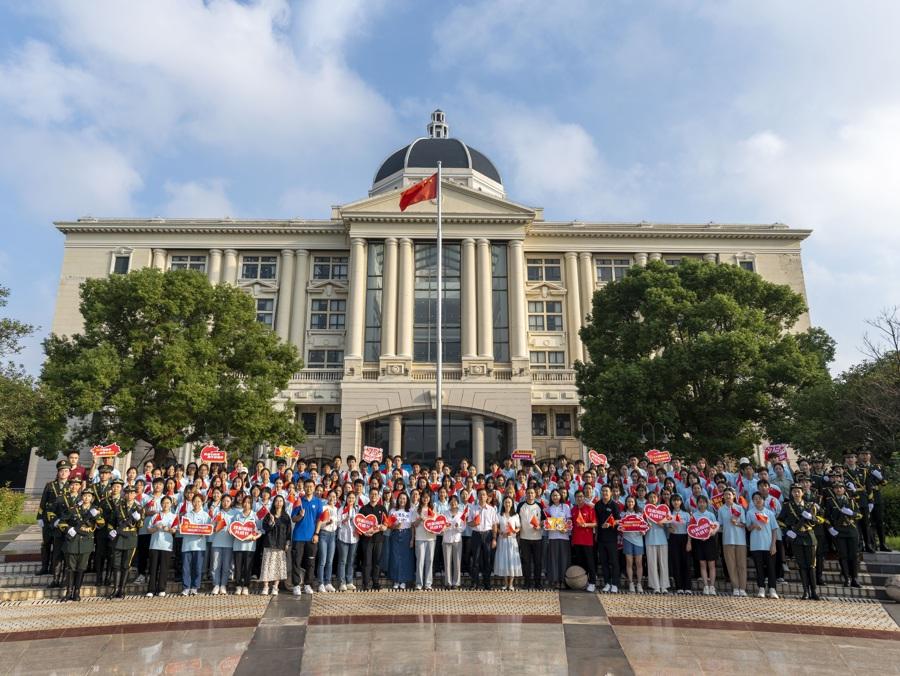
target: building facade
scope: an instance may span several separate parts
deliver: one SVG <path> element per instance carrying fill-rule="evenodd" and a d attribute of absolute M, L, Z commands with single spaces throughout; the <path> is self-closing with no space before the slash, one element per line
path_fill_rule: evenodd
<path fill-rule="evenodd" d="M 742 266 L 805 295 L 800 244 L 810 233 L 778 224 L 764 225 L 547 221 L 541 209 L 508 201 L 499 172 L 487 157 L 450 135 L 442 110 L 433 112 L 427 135 L 392 153 L 378 169 L 367 198 L 334 208 L 326 220 L 166 219 L 81 219 L 54 224 L 67 237 L 52 332 L 66 336 L 80 331 L 79 284 L 87 278 L 126 273 L 137 268 L 192 269 L 207 274 L 211 282 L 236 285 L 255 298 L 257 319 L 297 346 L 305 364 L 275 402 L 294 409 L 310 435 L 301 449 L 304 457 L 358 454 L 363 445 L 374 445 L 416 461 L 435 459 L 436 355 L 436 206 L 426 201 L 399 212 L 399 191 L 434 173 L 438 160 L 443 168 L 444 421 L 442 457 L 451 462 L 470 457 L 478 467 L 515 449 L 535 449 L 538 458 L 563 454 L 578 458 L 584 450 L 575 436 L 580 412 L 573 366 L 587 355 L 577 333 L 589 316 L 593 291 L 654 259 L 674 265 L 686 257 Z M 28 486 L 38 486 L 53 474 L 52 463 L 32 457 Z M 808 328 L 808 315 L 796 327 Z"/>

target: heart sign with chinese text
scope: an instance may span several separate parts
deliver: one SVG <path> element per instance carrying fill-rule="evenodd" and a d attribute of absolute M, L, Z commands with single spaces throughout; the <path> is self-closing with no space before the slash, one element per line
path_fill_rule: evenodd
<path fill-rule="evenodd" d="M 96 445 L 91 449 L 91 453 L 97 458 L 106 458 L 118 456 L 121 450 L 117 443 L 114 442 L 108 445 Z"/>
<path fill-rule="evenodd" d="M 671 461 L 671 453 L 667 451 L 655 449 L 651 449 L 645 453 L 648 460 L 653 463 L 656 464 L 666 463 Z"/>
<path fill-rule="evenodd" d="M 664 521 L 670 518 L 670 511 L 668 505 L 652 504 L 647 504 L 644 508 L 643 513 L 645 518 L 657 524 L 661 524 Z"/>
<path fill-rule="evenodd" d="M 619 525 L 618 527 L 621 532 L 636 532 L 644 534 L 649 530 L 649 526 L 644 519 L 644 518 L 636 514 L 627 514 L 619 521 Z"/>
<path fill-rule="evenodd" d="M 707 540 L 716 532 L 716 526 L 708 519 L 703 517 L 695 523 L 689 524 L 687 531 L 689 536 L 694 539 L 703 540 Z"/>
<path fill-rule="evenodd" d="M 250 539 L 257 534 L 257 530 L 255 526 L 252 522 L 241 522 L 233 521 L 228 528 L 229 533 L 237 539 L 241 541 L 245 541 Z"/>
<path fill-rule="evenodd" d="M 366 533 L 374 529 L 379 525 L 377 517 L 374 515 L 367 515 L 357 514 L 353 519 L 353 523 L 354 525 L 360 533 Z"/>
<path fill-rule="evenodd" d="M 449 523 L 447 519 L 444 515 L 439 515 L 432 518 L 426 518 L 423 523 L 425 530 L 436 535 L 439 535 L 448 527 Z"/>
<path fill-rule="evenodd" d="M 362 455 L 364 461 L 368 463 L 375 462 L 382 462 L 383 458 L 383 449 L 378 447 L 368 446 L 364 446 Z"/>
<path fill-rule="evenodd" d="M 213 524 L 207 523 L 196 524 L 185 518 L 180 521 L 179 531 L 183 535 L 188 535 L 207 536 L 213 534 Z"/>
<path fill-rule="evenodd" d="M 203 447 L 200 452 L 200 458 L 202 462 L 219 463 L 227 462 L 227 454 L 225 450 L 220 450 L 217 446 L 209 444 Z"/>
<path fill-rule="evenodd" d="M 606 466 L 608 461 L 606 456 L 598 452 L 593 449 L 588 452 L 590 462 L 597 467 Z"/>

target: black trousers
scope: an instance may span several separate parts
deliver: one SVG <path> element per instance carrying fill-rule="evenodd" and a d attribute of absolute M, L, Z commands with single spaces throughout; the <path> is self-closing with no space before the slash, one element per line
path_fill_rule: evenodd
<path fill-rule="evenodd" d="M 785 548 L 783 540 L 776 540 L 775 568 L 777 578 L 782 578 L 783 576 L 785 557 Z"/>
<path fill-rule="evenodd" d="M 541 589 L 542 561 L 542 539 L 532 540 L 520 539 L 519 544 L 520 556 L 522 565 L 524 586 L 528 589 Z"/>
<path fill-rule="evenodd" d="M 170 562 L 173 552 L 154 549 L 149 551 L 149 568 L 148 593 L 156 594 L 165 591 L 168 579 Z"/>
<path fill-rule="evenodd" d="M 139 575 L 146 575 L 150 552 L 150 546 L 151 534 L 139 534 L 138 539 L 136 563 Z"/>
<path fill-rule="evenodd" d="M 592 545 L 572 545 L 572 564 L 580 566 L 585 569 L 588 577 L 588 584 L 596 584 L 596 569 L 594 549 Z"/>
<path fill-rule="evenodd" d="M 310 541 L 293 541 L 291 551 L 291 573 L 292 585 L 296 586 L 300 584 L 301 576 L 301 570 L 306 571 L 303 578 L 304 584 L 312 586 L 315 578 L 315 563 L 317 551 L 317 544 Z"/>
<path fill-rule="evenodd" d="M 470 566 L 469 567 L 471 556 L 471 536 L 462 536 L 461 539 L 462 543 L 461 560 L 461 573 L 471 575 Z"/>
<path fill-rule="evenodd" d="M 884 517 L 884 505 L 882 496 L 880 490 L 874 492 L 873 509 L 870 514 L 870 518 L 879 542 L 882 548 L 886 548 L 886 543 Z M 863 510 L 868 511 L 868 506 L 866 505 Z"/>
<path fill-rule="evenodd" d="M 598 549 L 600 565 L 600 570 L 604 584 L 618 587 L 621 573 L 619 552 L 615 540 L 600 540 L 598 543 Z"/>
<path fill-rule="evenodd" d="M 376 588 L 379 587 L 380 568 L 379 563 L 381 557 L 383 546 L 383 536 L 378 535 L 369 537 L 361 537 L 360 542 L 363 558 L 363 563 L 362 576 L 364 589 L 370 588 L 370 585 Z"/>
<path fill-rule="evenodd" d="M 675 589 L 683 591 L 691 590 L 691 573 L 689 556 L 687 550 L 688 534 L 670 534 L 668 551 L 669 551 L 670 572 L 674 581 Z"/>
<path fill-rule="evenodd" d="M 95 569 L 98 574 L 105 572 L 106 566 L 112 555 L 112 548 L 109 536 L 109 530 L 105 528 L 103 529 L 97 529 L 95 536 Z"/>
<path fill-rule="evenodd" d="M 491 546 L 493 539 L 493 535 L 492 531 L 480 532 L 473 530 L 471 538 L 471 551 L 470 572 L 473 586 L 478 587 L 480 578 L 480 584 L 486 589 L 491 589 L 491 577 L 492 573 L 491 566 Z"/>
<path fill-rule="evenodd" d="M 767 550 L 752 550 L 751 554 L 756 570 L 756 580 L 758 588 L 766 588 L 766 583 L 768 580 L 768 589 L 776 589 L 776 558 Z"/>
<path fill-rule="evenodd" d="M 135 549 L 113 549 L 111 551 L 111 566 L 113 571 L 127 571 L 129 568 L 135 553 Z"/>
<path fill-rule="evenodd" d="M 856 579 L 858 573 L 859 541 L 858 535 L 855 532 L 848 536 L 841 535 L 835 539 L 836 546 L 839 558 L 842 575 L 847 578 Z"/>
<path fill-rule="evenodd" d="M 233 554 L 235 570 L 235 585 L 241 587 L 249 587 L 250 582 L 255 551 L 234 551 Z"/>

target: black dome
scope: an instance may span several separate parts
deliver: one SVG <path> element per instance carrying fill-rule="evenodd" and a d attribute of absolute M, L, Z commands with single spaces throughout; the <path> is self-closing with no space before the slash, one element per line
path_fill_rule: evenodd
<path fill-rule="evenodd" d="M 499 183 L 502 183 L 499 173 L 493 164 L 485 155 L 457 139 L 451 138 L 420 138 L 390 155 L 382 164 L 376 174 L 374 181 L 376 183 L 407 167 L 424 168 L 437 167 L 437 162 L 441 160 L 443 168 L 457 168 L 472 169 Z"/>

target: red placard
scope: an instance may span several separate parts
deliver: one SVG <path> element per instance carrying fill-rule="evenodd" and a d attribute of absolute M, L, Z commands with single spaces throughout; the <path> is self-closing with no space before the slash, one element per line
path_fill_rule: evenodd
<path fill-rule="evenodd" d="M 274 457 L 278 458 L 295 459 L 300 457 L 300 451 L 292 446 L 280 445 L 275 447 L 274 453 Z"/>
<path fill-rule="evenodd" d="M 532 461 L 535 456 L 535 451 L 530 449 L 517 449 L 512 452 L 511 456 L 510 456 L 512 460 L 527 460 Z"/>
<path fill-rule="evenodd" d="M 655 464 L 667 463 L 671 461 L 671 453 L 668 451 L 653 449 L 647 451 L 645 455 L 649 461 Z"/>
<path fill-rule="evenodd" d="M 254 523 L 250 522 L 242 522 L 232 521 L 228 528 L 229 533 L 237 539 L 241 541 L 245 541 L 250 539 L 258 533 Z"/>
<path fill-rule="evenodd" d="M 764 452 L 766 460 L 782 461 L 786 461 L 788 454 L 788 444 L 772 444 L 765 447 Z"/>
<path fill-rule="evenodd" d="M 185 517 L 180 520 L 179 532 L 183 535 L 192 535 L 207 536 L 213 534 L 213 524 L 209 523 L 203 524 L 194 524 Z"/>
<path fill-rule="evenodd" d="M 607 465 L 608 461 L 605 455 L 598 452 L 593 449 L 590 449 L 588 454 L 589 460 L 592 464 L 598 467 L 605 466 Z"/>
<path fill-rule="evenodd" d="M 383 449 L 379 447 L 367 446 L 363 446 L 362 460 L 368 463 L 375 462 L 383 462 Z"/>
<path fill-rule="evenodd" d="M 440 535 L 449 525 L 449 522 L 444 515 L 439 515 L 432 518 L 426 518 L 423 522 L 424 529 L 436 535 Z"/>
<path fill-rule="evenodd" d="M 665 520 L 669 519 L 671 515 L 669 507 L 663 504 L 659 504 L 655 505 L 651 504 L 647 504 L 644 508 L 643 513 L 646 519 L 660 525 Z"/>
<path fill-rule="evenodd" d="M 649 530 L 649 526 L 642 516 L 634 514 L 628 514 L 621 518 L 618 525 L 618 529 L 622 532 L 638 532 L 644 534 Z"/>
<path fill-rule="evenodd" d="M 209 444 L 203 447 L 200 452 L 200 460 L 204 462 L 217 463 L 223 463 L 227 461 L 227 455 L 226 451 L 220 450 L 217 446 Z"/>
<path fill-rule="evenodd" d="M 95 445 L 91 450 L 91 452 L 95 458 L 106 458 L 118 456 L 121 450 L 117 443 L 114 442 L 108 445 Z"/>
<path fill-rule="evenodd" d="M 715 524 L 705 517 L 704 517 L 693 523 L 689 524 L 687 530 L 689 536 L 694 539 L 703 540 L 707 540 L 717 531 L 717 524 Z"/>
<path fill-rule="evenodd" d="M 378 518 L 374 515 L 368 515 L 356 514 L 353 519 L 353 523 L 354 525 L 360 533 L 366 533 L 378 527 Z"/>

